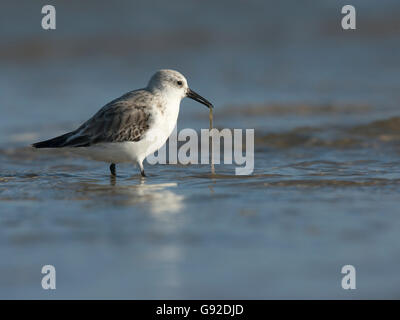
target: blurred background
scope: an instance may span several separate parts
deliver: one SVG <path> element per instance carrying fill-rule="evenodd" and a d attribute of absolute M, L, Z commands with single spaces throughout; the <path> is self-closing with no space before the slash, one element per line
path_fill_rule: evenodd
<path fill-rule="evenodd" d="M 41 8 L 48 2 L 4 0 L 0 6 L 0 298 L 400 298 L 400 280 L 398 269 L 400 257 L 398 194 L 400 190 L 399 140 L 400 62 L 400 2 L 395 0 L 310 1 L 227 1 L 50 1 L 56 8 L 56 30 L 43 30 Z M 219 128 L 254 128 L 256 133 L 255 172 L 250 177 L 234 177 L 234 165 L 216 166 L 218 175 L 211 180 L 208 166 L 146 166 L 151 177 L 144 182 L 136 176 L 138 170 L 129 165 L 121 166 L 117 181 L 110 181 L 107 165 L 76 158 L 64 153 L 36 152 L 28 147 L 31 143 L 73 130 L 106 103 L 128 91 L 145 86 L 151 75 L 160 68 L 176 69 L 186 75 L 190 86 L 215 104 L 214 125 Z M 182 102 L 178 128 L 208 128 L 208 112 L 200 105 L 187 99 Z M 52 263 L 57 269 L 57 290 L 50 292 L 41 289 L 41 266 Z M 352 263 L 357 269 L 357 290 L 346 291 L 341 288 L 341 266 Z M 342 30 L 341 7 L 351 3 L 357 11 L 357 30 Z"/>

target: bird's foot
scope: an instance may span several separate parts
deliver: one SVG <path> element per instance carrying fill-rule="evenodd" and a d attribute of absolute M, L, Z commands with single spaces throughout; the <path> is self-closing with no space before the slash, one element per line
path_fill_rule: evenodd
<path fill-rule="evenodd" d="M 113 162 L 110 166 L 110 171 L 112 176 L 116 176 L 116 166 Z"/>

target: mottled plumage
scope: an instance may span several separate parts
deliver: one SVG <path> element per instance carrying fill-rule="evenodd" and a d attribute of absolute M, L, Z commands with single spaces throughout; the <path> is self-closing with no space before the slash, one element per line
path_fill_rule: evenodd
<path fill-rule="evenodd" d="M 75 131 L 77 136 L 73 136 L 66 142 L 66 146 L 89 146 L 93 144 L 104 142 L 124 142 L 128 141 L 135 142 L 140 141 L 143 135 L 150 126 L 151 118 L 151 114 L 149 108 L 146 104 L 151 104 L 151 98 L 146 103 L 144 97 L 152 97 L 146 90 L 137 90 L 129 93 L 111 102 L 98 111 L 95 115 Z M 79 142 L 75 145 L 75 139 Z"/>
<path fill-rule="evenodd" d="M 144 177 L 144 171 L 142 163 L 145 157 L 157 150 L 163 145 L 175 127 L 179 111 L 180 102 L 183 97 L 187 96 L 200 102 L 212 108 L 209 102 L 188 88 L 186 79 L 179 72 L 172 70 L 159 70 L 150 80 L 146 88 L 129 92 L 105 105 L 91 118 L 75 130 L 52 139 L 32 144 L 36 148 L 60 148 L 64 147 L 71 148 L 79 153 L 90 157 L 96 160 L 111 162 L 110 171 L 115 176 L 115 163 L 132 161 L 138 163 L 141 169 L 141 173 Z"/>

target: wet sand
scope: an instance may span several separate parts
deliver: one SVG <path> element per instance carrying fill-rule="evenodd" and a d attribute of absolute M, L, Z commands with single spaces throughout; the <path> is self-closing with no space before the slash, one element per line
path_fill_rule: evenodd
<path fill-rule="evenodd" d="M 398 196 L 400 189 L 400 164 L 396 140 L 380 140 L 380 134 L 365 142 L 352 145 L 311 143 L 312 135 L 301 143 L 296 137 L 288 142 L 287 133 L 276 134 L 275 139 L 283 138 L 286 144 L 269 143 L 269 139 L 261 136 L 256 144 L 255 171 L 252 176 L 234 176 L 233 166 L 216 165 L 216 175 L 210 175 L 208 165 L 147 165 L 148 179 L 142 180 L 133 166 L 120 166 L 116 180 L 111 177 L 105 164 L 24 148 L 1 151 L 0 201 L 2 206 L 0 242 L 2 249 L 1 269 L 4 274 L 17 272 L 17 277 L 1 278 L 2 297 L 51 297 L 35 283 L 38 266 L 50 262 L 57 267 L 59 289 L 53 297 L 63 298 L 84 297 L 107 298 L 265 298 L 347 298 L 349 294 L 341 289 L 339 283 L 341 266 L 348 263 L 359 267 L 361 288 L 355 297 L 398 297 L 397 262 L 399 217 Z M 342 132 L 354 132 L 347 139 L 360 139 L 359 134 L 377 126 L 374 121 L 370 126 Z"/>

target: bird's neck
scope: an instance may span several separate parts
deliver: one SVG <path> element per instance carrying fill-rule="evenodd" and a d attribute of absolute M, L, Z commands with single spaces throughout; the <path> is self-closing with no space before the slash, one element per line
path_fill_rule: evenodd
<path fill-rule="evenodd" d="M 155 106 L 161 117 L 163 124 L 161 125 L 166 126 L 166 130 L 168 131 L 168 136 L 172 132 L 176 124 L 178 117 L 179 113 L 180 105 L 182 98 L 176 94 L 176 91 L 170 90 L 157 90 L 152 92 L 157 98 L 159 102 Z"/>
<path fill-rule="evenodd" d="M 175 90 L 167 89 L 163 88 L 165 89 L 152 88 L 151 91 L 155 96 L 166 105 L 171 106 L 176 106 L 178 109 L 182 98 L 180 94 L 180 93 Z"/>

